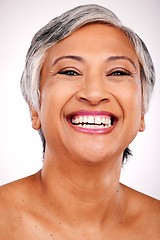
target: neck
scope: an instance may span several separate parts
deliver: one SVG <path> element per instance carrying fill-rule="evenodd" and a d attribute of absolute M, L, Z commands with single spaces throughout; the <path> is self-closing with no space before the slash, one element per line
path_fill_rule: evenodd
<path fill-rule="evenodd" d="M 45 194 L 48 204 L 52 205 L 53 213 L 58 216 L 58 220 L 71 226 L 77 224 L 78 228 L 80 227 L 89 229 L 90 226 L 97 226 L 97 230 L 101 228 L 104 222 L 110 221 L 116 217 L 118 220 L 120 206 L 121 202 L 121 185 L 119 184 L 119 180 L 121 168 L 121 161 L 120 157 L 106 163 L 90 165 L 85 163 L 78 163 L 77 161 L 67 162 L 66 158 L 57 160 L 56 156 L 52 157 L 46 153 L 45 157 L 44 166 L 41 175 L 43 190 Z"/>

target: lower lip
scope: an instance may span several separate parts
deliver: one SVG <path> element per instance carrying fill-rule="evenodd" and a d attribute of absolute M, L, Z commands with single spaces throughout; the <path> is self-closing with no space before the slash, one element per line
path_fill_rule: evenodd
<path fill-rule="evenodd" d="M 69 120 L 69 124 L 76 130 L 84 133 L 93 134 L 106 134 L 111 132 L 115 126 L 117 124 L 112 125 L 111 127 L 99 129 L 93 129 L 83 128 L 76 125 L 73 125 Z"/>

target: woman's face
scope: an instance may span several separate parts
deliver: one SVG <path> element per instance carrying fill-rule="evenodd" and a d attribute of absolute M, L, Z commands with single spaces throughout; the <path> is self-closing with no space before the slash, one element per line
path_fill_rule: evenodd
<path fill-rule="evenodd" d="M 41 109 L 39 113 L 39 118 L 46 141 L 47 145 L 46 150 L 59 156 L 68 156 L 77 160 L 96 164 L 114 158 L 121 157 L 124 150 L 134 138 L 138 132 L 144 130 L 144 122 L 141 110 L 142 101 L 141 94 L 140 68 L 136 54 L 129 40 L 123 32 L 113 27 L 102 24 L 91 24 L 81 28 L 68 37 L 56 44 L 47 51 L 47 56 L 43 65 L 41 75 Z"/>

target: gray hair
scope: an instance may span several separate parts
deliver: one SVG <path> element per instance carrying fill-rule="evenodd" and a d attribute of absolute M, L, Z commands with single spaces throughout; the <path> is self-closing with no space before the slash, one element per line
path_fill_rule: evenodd
<path fill-rule="evenodd" d="M 91 5 L 86 5 L 77 7 L 71 10 L 66 12 L 60 16 L 54 19 L 36 33 L 31 43 L 26 59 L 26 63 L 24 71 L 21 80 L 21 90 L 25 100 L 37 110 L 39 110 L 40 106 L 40 82 L 41 68 L 45 58 L 46 49 L 47 50 L 58 42 L 65 38 L 84 25 L 97 22 L 106 24 L 117 28 L 122 30 L 129 38 L 133 45 L 140 63 L 141 71 L 142 92 L 143 94 L 142 100 L 143 104 L 143 112 L 145 113 L 148 109 L 149 102 L 152 91 L 155 81 L 155 76 L 153 63 L 147 48 L 142 40 L 132 30 L 128 28 L 123 26 L 115 14 L 109 10 L 103 7 L 93 4 L 89 4 Z"/>
<path fill-rule="evenodd" d="M 58 42 L 65 38 L 71 34 L 78 29 L 85 25 L 93 23 L 103 23 L 117 28 L 124 32 L 130 40 L 134 48 L 136 53 L 139 60 L 141 72 L 142 94 L 142 110 L 144 114 L 147 111 L 151 94 L 155 83 L 155 75 L 153 63 L 147 48 L 144 43 L 137 34 L 130 29 L 122 25 L 120 21 L 114 13 L 107 9 L 101 6 L 93 4 L 90 4 L 77 7 L 66 12 L 60 16 L 53 19 L 45 26 L 36 33 L 31 43 L 28 53 L 26 57 L 26 63 L 24 71 L 21 80 L 21 90 L 24 97 L 27 102 L 34 108 L 38 111 L 40 108 L 40 84 L 41 70 L 43 63 L 45 59 L 46 51 Z M 38 132 L 40 133 L 44 148 L 45 148 L 45 141 L 42 129 Z"/>

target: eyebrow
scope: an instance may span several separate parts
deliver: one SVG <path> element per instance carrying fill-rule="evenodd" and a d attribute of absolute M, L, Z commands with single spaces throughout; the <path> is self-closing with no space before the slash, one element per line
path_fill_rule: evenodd
<path fill-rule="evenodd" d="M 108 62 L 120 60 L 126 60 L 130 62 L 133 66 L 136 71 L 136 67 L 134 62 L 133 61 L 133 60 L 126 56 L 110 56 L 112 57 L 108 57 L 105 61 L 106 62 Z M 62 56 L 54 60 L 53 65 L 53 66 L 58 62 L 63 59 L 71 59 L 81 62 L 85 62 L 83 58 L 79 56 L 73 55 L 65 55 L 67 56 Z"/>
<path fill-rule="evenodd" d="M 132 59 L 128 58 L 130 57 L 124 56 L 110 56 L 112 57 L 108 57 L 106 60 L 106 62 L 121 60 L 126 60 L 130 62 L 133 66 L 136 71 L 136 66 Z"/>
<path fill-rule="evenodd" d="M 59 61 L 63 59 L 72 59 L 77 61 L 84 62 L 84 59 L 82 57 L 73 55 L 68 55 L 66 56 L 62 56 L 54 60 L 53 65 L 53 66 Z"/>

